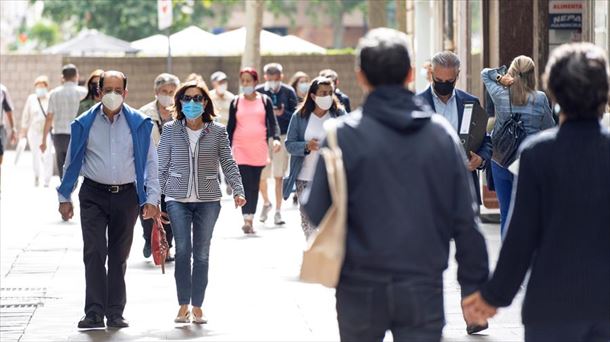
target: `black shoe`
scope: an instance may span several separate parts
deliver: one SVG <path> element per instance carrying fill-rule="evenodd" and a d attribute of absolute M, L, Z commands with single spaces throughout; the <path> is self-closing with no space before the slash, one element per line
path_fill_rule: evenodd
<path fill-rule="evenodd" d="M 115 315 L 108 317 L 106 322 L 108 327 L 117 328 L 124 328 L 129 327 L 129 324 L 122 316 L 118 315 Z"/>
<path fill-rule="evenodd" d="M 170 254 L 169 253 L 166 257 L 166 261 L 165 259 L 166 262 L 171 262 L 175 261 L 175 257 Z"/>
<path fill-rule="evenodd" d="M 78 326 L 78 328 L 83 329 L 104 328 L 105 326 L 104 321 L 102 316 L 96 313 L 89 313 L 79 321 Z"/>
<path fill-rule="evenodd" d="M 477 333 L 484 330 L 488 329 L 488 323 L 484 324 L 486 325 L 468 325 L 467 328 L 467 333 L 470 335 Z"/>
<path fill-rule="evenodd" d="M 149 241 L 146 241 L 143 250 L 143 254 L 145 258 L 149 258 L 151 255 L 151 245 Z"/>

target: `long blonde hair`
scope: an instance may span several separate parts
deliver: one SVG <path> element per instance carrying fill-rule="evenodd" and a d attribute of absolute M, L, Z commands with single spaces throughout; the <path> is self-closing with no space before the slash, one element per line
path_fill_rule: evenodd
<path fill-rule="evenodd" d="M 529 57 L 522 55 L 515 58 L 512 62 L 508 71 L 508 73 L 513 77 L 514 82 L 510 88 L 511 94 L 511 100 L 514 105 L 525 105 L 528 101 L 528 96 L 536 91 L 537 78 L 535 65 L 533 60 Z"/>

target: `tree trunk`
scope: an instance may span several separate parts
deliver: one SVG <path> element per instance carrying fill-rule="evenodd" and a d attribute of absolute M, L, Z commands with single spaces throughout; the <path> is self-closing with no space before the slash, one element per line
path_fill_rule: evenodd
<path fill-rule="evenodd" d="M 396 21 L 398 26 L 398 30 L 402 32 L 407 32 L 407 1 L 405 0 L 396 0 Z"/>
<path fill-rule="evenodd" d="M 338 49 L 343 48 L 343 39 L 345 31 L 345 28 L 343 24 L 343 15 L 344 15 L 343 11 L 337 11 L 335 18 L 332 20 L 333 36 L 333 48 Z"/>
<path fill-rule="evenodd" d="M 386 2 L 386 0 L 367 0 L 368 4 L 368 23 L 369 29 L 373 29 L 379 27 L 386 27 L 387 25 Z"/>
<path fill-rule="evenodd" d="M 263 8 L 264 4 L 263 0 L 249 0 L 245 2 L 246 10 L 246 38 L 244 54 L 242 55 L 241 66 L 242 68 L 246 67 L 250 67 L 254 68 L 258 71 L 260 71 L 261 58 L 260 51 L 260 33 L 262 29 Z"/>

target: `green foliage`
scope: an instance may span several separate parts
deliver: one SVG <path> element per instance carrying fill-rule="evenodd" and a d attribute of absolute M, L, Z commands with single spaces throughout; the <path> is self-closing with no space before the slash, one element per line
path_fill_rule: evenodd
<path fill-rule="evenodd" d="M 327 49 L 327 55 L 354 55 L 355 53 L 355 49 L 353 48 L 342 48 L 340 49 Z"/>
<path fill-rule="evenodd" d="M 30 28 L 28 33 L 29 38 L 37 42 L 37 48 L 44 48 L 55 44 L 59 41 L 60 35 L 60 31 L 59 27 L 56 23 L 49 21 L 40 21 Z"/>

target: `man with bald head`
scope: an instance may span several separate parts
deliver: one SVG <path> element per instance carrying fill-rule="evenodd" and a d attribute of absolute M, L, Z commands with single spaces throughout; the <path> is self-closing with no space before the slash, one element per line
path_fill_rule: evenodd
<path fill-rule="evenodd" d="M 71 137 L 64 168 L 64 176 L 58 189 L 61 215 L 65 222 L 74 216 L 71 195 L 81 174 L 84 178 L 79 194 L 81 223 L 84 246 L 84 256 L 86 288 L 85 316 L 79 323 L 77 327 L 87 329 L 104 327 L 104 315 L 108 327 L 121 328 L 129 326 L 122 315 L 126 302 L 126 290 L 124 278 L 127 260 L 132 243 L 134 226 L 141 209 L 144 220 L 159 216 L 158 206 L 160 198 L 156 150 L 151 140 L 152 123 L 150 118 L 124 103 L 128 93 L 126 75 L 117 71 L 106 71 L 100 75 L 99 86 L 103 100 L 75 119 L 71 125 Z M 108 269 L 106 270 L 106 258 L 108 258 Z"/>

